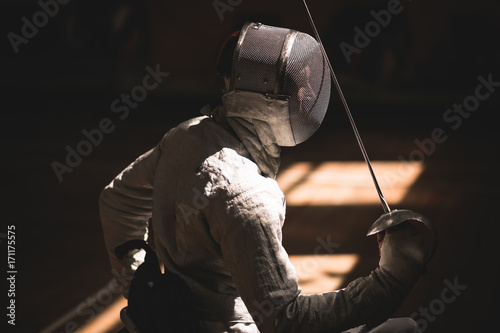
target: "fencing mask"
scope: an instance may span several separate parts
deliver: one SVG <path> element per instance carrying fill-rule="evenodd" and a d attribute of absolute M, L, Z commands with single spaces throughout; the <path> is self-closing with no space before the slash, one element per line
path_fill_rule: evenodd
<path fill-rule="evenodd" d="M 229 88 L 229 92 L 225 99 L 231 104 L 237 104 L 238 99 L 243 99 L 248 103 L 252 100 L 264 107 L 259 109 L 264 113 L 270 112 L 273 114 L 254 114 L 250 116 L 255 119 L 261 117 L 270 124 L 270 128 L 279 146 L 293 146 L 305 141 L 318 129 L 325 115 L 329 103 L 331 82 L 328 68 L 318 42 L 308 34 L 288 29 L 249 22 L 244 25 L 239 34 L 233 58 Z M 241 106 L 239 111 L 232 109 L 240 115 L 232 115 L 243 117 Z"/>

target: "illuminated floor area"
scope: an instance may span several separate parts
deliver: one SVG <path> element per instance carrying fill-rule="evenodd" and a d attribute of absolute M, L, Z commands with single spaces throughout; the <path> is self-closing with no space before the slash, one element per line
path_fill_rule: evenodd
<path fill-rule="evenodd" d="M 356 264 L 359 258 L 356 254 L 323 255 L 316 254 L 318 255 L 291 255 L 290 259 L 296 270 L 301 288 L 303 294 L 312 294 L 335 290 L 339 289 L 344 282 L 346 276 Z M 120 318 L 120 310 L 127 306 L 127 300 L 122 297 L 119 297 L 91 320 L 76 331 L 78 333 L 109 333 L 118 331 L 122 326 Z M 50 329 L 46 329 L 41 332 L 50 332 Z M 69 317 L 62 321 L 69 321 Z M 92 309 L 92 304 L 87 307 Z"/>
<path fill-rule="evenodd" d="M 291 255 L 290 259 L 296 270 L 300 286 L 303 294 L 315 294 L 339 289 L 344 284 L 346 276 L 353 268 L 357 263 L 359 259 L 358 255 L 354 254 L 340 254 L 338 255 Z"/>
<path fill-rule="evenodd" d="M 107 333 L 114 332 L 120 329 L 122 326 L 120 318 L 120 310 L 127 306 L 127 300 L 121 296 L 119 299 L 114 302 L 94 319 L 77 331 L 79 333 Z"/>
<path fill-rule="evenodd" d="M 378 197 L 372 183 L 369 172 L 364 162 L 349 162 L 323 162 L 317 165 L 309 162 L 300 162 L 294 163 L 282 171 L 277 179 L 280 186 L 284 192 L 289 206 L 328 206 L 351 205 L 367 205 L 378 204 Z M 359 254 L 331 254 L 339 244 L 333 243 L 333 247 L 327 248 L 317 238 L 318 244 L 311 255 L 290 255 L 290 259 L 296 270 L 300 286 L 303 294 L 313 294 L 340 289 L 345 283 L 348 275 L 359 261 Z M 422 172 L 424 168 L 422 163 L 409 163 L 381 161 L 374 161 L 373 166 L 375 172 L 380 175 L 379 181 L 389 201 L 395 203 L 400 202 L 408 190 Z M 119 314 L 120 310 L 126 306 L 126 300 L 120 297 L 76 332 L 83 333 L 102 333 L 116 331 L 121 325 Z M 329 254 L 324 254 L 326 250 Z"/>

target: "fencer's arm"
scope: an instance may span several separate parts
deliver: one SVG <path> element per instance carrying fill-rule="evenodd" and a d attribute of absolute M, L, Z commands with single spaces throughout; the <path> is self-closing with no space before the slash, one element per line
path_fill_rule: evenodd
<path fill-rule="evenodd" d="M 368 276 L 359 278 L 353 281 L 345 288 L 336 292 L 317 295 L 300 295 L 277 316 L 278 322 L 282 324 L 277 331 L 288 332 L 299 332 L 303 330 L 312 331 L 307 327 L 318 317 L 323 316 L 323 320 L 327 325 L 317 331 L 324 329 L 330 332 L 340 332 L 366 323 L 368 327 L 375 327 L 389 318 L 402 303 L 417 281 L 431 255 L 434 244 L 430 240 L 430 231 L 418 223 L 414 225 L 407 222 L 396 230 L 389 230 L 382 243 L 379 266 Z M 300 327 L 296 327 L 296 318 L 305 318 L 297 321 Z M 329 313 L 325 314 L 324 308 L 330 309 Z"/>
<path fill-rule="evenodd" d="M 144 260 L 144 250 L 133 250 L 122 261 L 115 256 L 115 248 L 129 240 L 136 239 L 147 239 L 148 227 L 148 221 L 152 214 L 152 186 L 157 163 L 159 156 L 159 148 L 155 147 L 138 158 L 113 179 L 111 183 L 104 188 L 99 199 L 99 210 L 106 248 L 109 256 L 113 274 L 121 283 L 124 287 L 123 293 L 126 297 L 128 293 L 128 285 L 136 269 Z"/>
<path fill-rule="evenodd" d="M 406 234 L 399 240 L 396 233 L 384 240 L 380 265 L 368 276 L 354 280 L 345 289 L 314 295 L 301 295 L 296 274 L 281 243 L 281 227 L 284 217 L 282 208 L 284 201 L 273 189 L 259 184 L 246 188 L 242 187 L 240 193 L 234 193 L 221 191 L 215 198 L 210 214 L 217 220 L 211 222 L 212 234 L 219 243 L 227 265 L 240 294 L 261 332 L 339 332 L 364 324 L 376 325 L 386 320 L 400 305 L 420 275 L 423 264 L 411 258 L 420 256 L 418 246 L 401 253 L 397 248 L 399 244 L 410 240 L 414 235 Z"/>

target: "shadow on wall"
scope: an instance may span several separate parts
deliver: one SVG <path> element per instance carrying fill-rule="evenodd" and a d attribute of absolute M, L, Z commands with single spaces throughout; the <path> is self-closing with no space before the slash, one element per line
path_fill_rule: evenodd
<path fill-rule="evenodd" d="M 393 0 L 370 3 L 345 3 L 338 12 L 333 15 L 328 31 L 323 38 L 328 51 L 339 70 L 350 74 L 362 83 L 378 84 L 391 88 L 401 88 L 448 92 L 466 89 L 479 73 L 488 73 L 500 70 L 500 46 L 494 32 L 500 30 L 498 16 L 499 11 L 478 10 L 470 11 L 436 5 L 434 9 L 424 4 L 419 7 L 413 2 Z"/>
<path fill-rule="evenodd" d="M 167 5 L 160 2 L 133 0 L 99 2 L 74 0 L 66 3 L 60 0 L 58 7 L 42 7 L 38 2 L 30 5 L 12 4 L 4 11 L 5 35 L 12 33 L 2 46 L 8 65 L 3 67 L 5 82 L 10 85 L 42 84 L 56 88 L 120 90 L 124 86 L 136 84 L 146 64 L 160 63 L 178 79 L 174 86 L 187 79 L 210 83 L 213 68 L 207 69 L 214 60 L 220 44 L 230 32 L 247 20 L 261 20 L 266 24 L 287 24 L 311 30 L 300 2 L 288 6 L 286 10 L 294 15 L 285 18 L 275 5 L 265 6 L 259 1 L 241 3 L 226 10 L 221 21 L 212 1 L 194 7 L 190 3 L 182 2 Z M 326 9 L 321 12 L 321 6 L 312 3 L 311 11 L 318 22 L 330 22 L 325 28 L 319 27 L 326 48 L 336 69 L 347 74 L 360 84 L 375 84 L 390 88 L 449 91 L 466 88 L 477 75 L 500 70 L 500 49 L 495 32 L 499 30 L 499 3 L 484 1 L 472 8 L 462 0 L 451 6 L 422 1 L 383 0 L 367 2 L 342 1 L 334 5 L 323 5 Z M 41 22 L 39 12 L 48 13 Z M 182 89 L 193 89 L 192 85 L 186 84 Z M 186 14 L 192 20 L 186 21 Z"/>

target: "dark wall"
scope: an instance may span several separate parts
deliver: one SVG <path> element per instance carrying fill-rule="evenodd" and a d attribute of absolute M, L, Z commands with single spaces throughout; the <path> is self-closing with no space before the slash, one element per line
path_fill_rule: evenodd
<path fill-rule="evenodd" d="M 218 50 L 225 37 L 247 20 L 257 20 L 267 24 L 280 25 L 308 32 L 312 31 L 301 2 L 225 0 L 188 2 L 144 1 L 82 1 L 74 0 L 62 5 L 48 7 L 52 12 L 46 20 L 37 13 L 43 8 L 35 1 L 3 3 L 2 16 L 2 83 L 19 93 L 20 89 L 80 92 L 85 90 L 95 94 L 117 91 L 136 85 L 143 77 L 145 65 L 159 65 L 172 76 L 156 92 L 206 95 L 215 91 L 214 64 Z M 497 33 L 500 29 L 499 6 L 496 1 L 404 1 L 339 1 L 328 3 L 311 0 L 309 5 L 335 68 L 344 79 L 344 85 L 356 92 L 359 86 L 370 85 L 401 91 L 426 92 L 454 92 L 467 89 L 479 74 L 498 72 L 500 65 L 500 57 Z M 14 47 L 8 37 L 9 32 L 21 37 L 32 35 Z M 24 17 L 31 23 L 38 23 L 37 34 L 26 28 L 23 36 Z M 355 44 L 356 28 L 368 34 L 368 38 L 359 38 Z M 379 14 L 381 24 L 369 25 L 376 22 L 372 11 Z M 394 9 L 388 18 L 380 12 Z M 347 58 L 342 49 L 350 48 L 350 53 Z"/>

